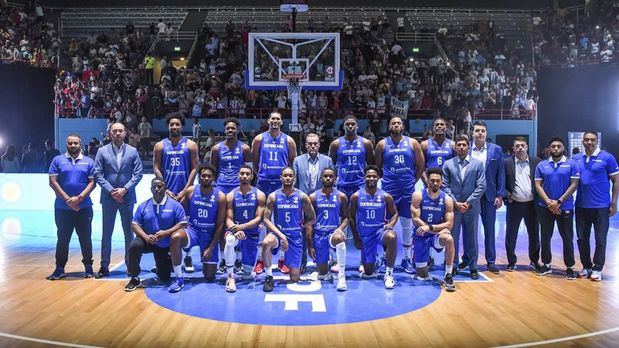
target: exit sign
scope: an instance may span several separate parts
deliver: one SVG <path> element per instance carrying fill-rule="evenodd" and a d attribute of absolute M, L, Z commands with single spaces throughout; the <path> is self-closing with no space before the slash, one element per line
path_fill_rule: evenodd
<path fill-rule="evenodd" d="M 421 51 L 421 49 L 417 47 L 413 47 L 412 49 L 412 53 L 420 53 Z"/>
<path fill-rule="evenodd" d="M 179 46 L 174 46 L 174 51 L 177 52 L 181 51 L 181 47 Z"/>

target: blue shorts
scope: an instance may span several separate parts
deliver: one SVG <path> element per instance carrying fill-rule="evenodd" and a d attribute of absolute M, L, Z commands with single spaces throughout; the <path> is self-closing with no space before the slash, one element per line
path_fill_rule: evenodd
<path fill-rule="evenodd" d="M 344 193 L 348 199 L 349 201 L 352 194 L 353 194 L 359 190 L 364 184 L 362 183 L 363 184 L 355 185 L 348 185 L 344 186 L 344 185 L 340 186 L 336 186 L 339 191 Z"/>
<path fill-rule="evenodd" d="M 382 240 L 387 231 L 381 227 L 373 232 L 360 235 L 362 245 L 361 256 L 361 264 L 371 264 L 376 262 L 376 258 L 378 249 L 379 242 L 382 247 Z"/>
<path fill-rule="evenodd" d="M 286 238 L 287 238 L 289 247 L 285 252 L 284 260 L 284 264 L 290 268 L 294 268 L 299 269 L 301 264 L 302 255 L 303 247 L 303 242 L 304 234 L 300 233 L 296 235 L 285 234 Z M 273 255 L 278 254 L 280 246 L 280 239 L 277 235 L 273 234 L 276 238 L 277 242 L 277 246 L 272 249 L 271 251 Z"/>
<path fill-rule="evenodd" d="M 210 244 L 213 238 L 214 230 L 210 229 L 205 230 L 201 231 L 197 230 L 190 226 L 185 229 L 188 239 L 188 245 L 182 249 L 186 252 L 189 252 L 192 247 L 199 246 L 200 248 L 201 257 Z M 202 260 L 203 263 L 212 264 L 217 264 L 219 259 L 219 248 L 215 246 L 212 253 L 210 260 Z"/>
<path fill-rule="evenodd" d="M 278 189 L 282 188 L 282 184 L 281 179 L 272 180 L 264 179 L 259 179 L 258 178 L 256 187 L 261 191 L 267 196 Z"/>
<path fill-rule="evenodd" d="M 410 188 L 394 191 L 393 192 L 385 191 L 392 195 L 399 217 L 410 218 L 412 217 L 411 213 L 411 209 L 412 197 L 414 191 L 414 187 L 410 187 Z"/>
<path fill-rule="evenodd" d="M 216 185 L 218 186 L 214 186 L 221 191 L 226 195 L 230 192 L 235 188 L 239 186 L 240 185 Z"/>
<path fill-rule="evenodd" d="M 422 264 L 428 262 L 430 254 L 430 248 L 433 248 L 439 252 L 444 248 L 439 244 L 439 236 L 436 234 L 425 234 L 421 237 L 414 233 L 413 240 L 413 261 L 417 264 L 421 263 Z"/>
<path fill-rule="evenodd" d="M 259 242 L 259 234 L 252 235 L 246 234 L 246 239 L 239 241 L 239 244 L 242 256 L 241 260 L 243 265 L 255 266 L 256 261 Z"/>
<path fill-rule="evenodd" d="M 330 249 L 336 249 L 331 243 L 331 238 L 334 232 L 325 231 L 321 231 L 315 230 L 313 237 L 313 244 L 316 254 L 315 263 L 320 264 L 327 264 L 329 260 L 330 255 L 329 254 Z"/>

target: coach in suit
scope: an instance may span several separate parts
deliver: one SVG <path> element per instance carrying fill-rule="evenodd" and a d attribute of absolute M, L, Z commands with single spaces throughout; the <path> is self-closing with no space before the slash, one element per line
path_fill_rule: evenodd
<path fill-rule="evenodd" d="M 120 211 L 121 219 L 125 240 L 125 262 L 127 262 L 127 251 L 133 238 L 131 226 L 133 207 L 136 202 L 135 187 L 142 178 L 143 172 L 142 165 L 137 149 L 123 142 L 127 131 L 122 123 L 114 123 L 111 127 L 109 133 L 112 143 L 101 147 L 98 151 L 95 160 L 95 168 L 94 175 L 97 182 L 101 187 L 101 199 L 103 219 L 103 227 L 101 257 L 101 268 L 95 276 L 97 279 L 109 276 L 109 267 L 111 255 L 111 242 L 117 211 Z"/>
<path fill-rule="evenodd" d="M 474 124 L 473 134 L 474 138 L 470 151 L 470 155 L 481 162 L 485 170 L 486 184 L 486 190 L 480 201 L 482 222 L 484 230 L 485 257 L 489 271 L 493 273 L 499 273 L 499 269 L 495 265 L 496 258 L 495 235 L 496 210 L 502 206 L 505 189 L 505 173 L 501 146 L 486 142 L 487 127 L 484 121 L 476 121 Z"/>
<path fill-rule="evenodd" d="M 296 157 L 293 162 L 293 168 L 297 176 L 297 178 L 295 186 L 300 190 L 308 195 L 322 188 L 322 184 L 320 179 L 322 171 L 326 168 L 333 168 L 333 164 L 332 159 L 328 156 L 318 153 L 320 143 L 318 135 L 311 133 L 306 136 L 306 143 L 305 145 L 307 153 Z"/>
<path fill-rule="evenodd" d="M 481 210 L 481 205 L 480 201 L 486 189 L 486 181 L 483 164 L 469 155 L 469 140 L 467 135 L 459 135 L 456 139 L 456 148 L 457 156 L 446 161 L 443 167 L 443 182 L 442 187 L 446 194 L 450 195 L 454 201 L 454 224 L 452 228 L 455 250 L 454 263 L 458 265 L 460 231 L 463 230 L 463 237 L 464 255 L 462 268 L 470 268 L 471 279 L 479 279 L 477 268 L 478 247 L 477 242 L 478 220 Z M 454 267 L 454 274 L 458 273 L 458 267 Z"/>
<path fill-rule="evenodd" d="M 326 168 L 333 168 L 333 163 L 330 157 L 319 153 L 320 139 L 316 133 L 311 133 L 306 136 L 306 141 L 305 145 L 307 153 L 296 157 L 293 162 L 293 168 L 297 177 L 295 185 L 298 189 L 308 195 L 322 188 L 322 183 L 320 179 L 322 171 Z M 306 239 L 303 237 L 303 251 L 301 263 L 301 271 L 304 272 L 307 262 L 307 250 Z"/>
<path fill-rule="evenodd" d="M 527 152 L 528 146 L 525 137 L 515 137 L 513 144 L 513 151 L 514 155 L 504 159 L 506 178 L 505 202 L 506 206 L 506 228 L 505 245 L 508 262 L 507 271 L 515 271 L 517 259 L 515 252 L 516 243 L 520 224 L 523 218 L 528 233 L 530 267 L 535 271 L 539 270 L 540 246 L 540 238 L 539 223 L 535 201 L 539 198 L 535 186 L 535 170 L 540 161 L 538 157 L 530 157 Z"/>

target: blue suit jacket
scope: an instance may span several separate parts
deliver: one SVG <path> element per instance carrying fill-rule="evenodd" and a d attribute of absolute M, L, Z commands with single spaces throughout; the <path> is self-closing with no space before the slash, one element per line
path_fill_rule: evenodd
<path fill-rule="evenodd" d="M 465 175 L 463 181 L 460 177 L 459 158 L 457 156 L 446 161 L 443 167 L 443 176 L 442 189 L 457 202 L 468 202 L 473 210 L 480 209 L 480 200 L 486 190 L 486 181 L 485 172 L 482 163 L 472 157 L 466 167 Z"/>
<path fill-rule="evenodd" d="M 504 197 L 505 193 L 505 174 L 504 159 L 501 147 L 492 143 L 486 142 L 487 152 L 485 167 L 486 186 L 485 199 L 494 204 L 494 199 L 497 197 Z M 471 142 L 470 147 L 470 153 L 472 153 L 473 144 Z"/>
<path fill-rule="evenodd" d="M 125 204 L 132 204 L 136 203 L 135 187 L 142 178 L 143 172 L 142 163 L 136 148 L 126 144 L 122 144 L 121 151 L 123 152 L 120 168 L 117 164 L 116 158 L 111 143 L 98 149 L 95 160 L 95 166 L 94 175 L 97 182 L 101 187 L 101 197 L 100 201 L 102 204 L 109 203 L 115 203 L 110 193 L 114 188 L 127 188 L 127 193 L 125 196 Z"/>
<path fill-rule="evenodd" d="M 295 170 L 297 178 L 295 185 L 298 189 L 307 194 L 311 194 L 309 187 L 310 187 L 309 164 L 309 154 L 303 154 L 295 158 L 293 162 L 293 169 Z M 320 179 L 320 175 L 323 169 L 331 167 L 331 168 L 335 167 L 333 165 L 332 159 L 328 156 L 322 154 L 318 154 L 319 169 L 318 172 L 318 179 L 316 187 L 316 191 L 322 188 L 322 184 Z"/>

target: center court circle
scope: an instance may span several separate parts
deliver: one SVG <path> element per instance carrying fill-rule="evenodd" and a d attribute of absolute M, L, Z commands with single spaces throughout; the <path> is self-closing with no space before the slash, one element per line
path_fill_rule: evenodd
<path fill-rule="evenodd" d="M 394 290 L 385 289 L 382 279 L 361 280 L 357 275 L 347 277 L 348 290 L 344 292 L 337 292 L 335 283 L 312 281 L 302 281 L 298 284 L 286 284 L 283 276 L 276 277 L 276 286 L 274 292 L 266 293 L 262 291 L 263 275 L 256 281 L 244 281 L 237 278 L 237 293 L 226 293 L 221 282 L 207 283 L 197 274 L 186 277 L 184 289 L 180 293 L 170 294 L 165 286 L 148 287 L 145 291 L 149 299 L 159 305 L 173 311 L 191 316 L 220 321 L 246 324 L 288 326 L 321 325 L 353 323 L 387 318 L 417 310 L 431 304 L 440 296 L 441 286 L 437 283 L 413 280 L 407 275 L 395 275 L 397 284 Z"/>

